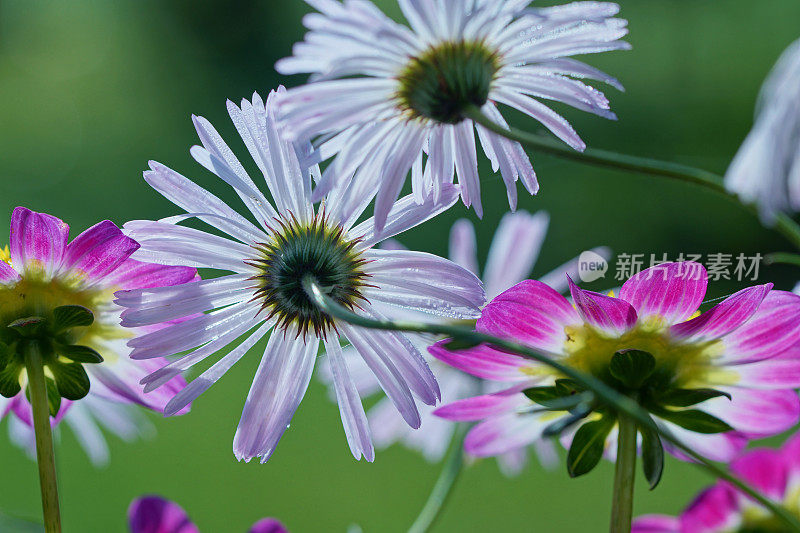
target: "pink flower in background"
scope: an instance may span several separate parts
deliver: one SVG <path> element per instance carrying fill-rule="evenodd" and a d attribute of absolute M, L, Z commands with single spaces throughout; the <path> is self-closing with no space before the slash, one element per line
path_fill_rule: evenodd
<path fill-rule="evenodd" d="M 569 282 L 574 305 L 545 283 L 527 280 L 506 291 L 488 303 L 476 325 L 479 331 L 521 342 L 583 372 L 590 373 L 616 387 L 622 386 L 609 369 L 613 355 L 633 350 L 649 353 L 654 361 L 646 382 L 640 383 L 640 403 L 651 411 L 653 419 L 698 452 L 717 461 L 730 461 L 752 437 L 774 435 L 795 426 L 800 416 L 800 401 L 794 389 L 800 386 L 800 295 L 771 289 L 771 284 L 745 288 L 700 315 L 696 314 L 706 294 L 707 274 L 701 265 L 694 263 L 668 263 L 642 271 L 625 282 L 617 298 L 581 289 Z M 465 449 L 478 456 L 497 455 L 537 441 L 555 413 L 541 409 L 522 392 L 528 389 L 557 386 L 561 377 L 545 365 L 484 345 L 452 353 L 439 344 L 430 349 L 436 358 L 483 379 L 515 383 L 503 391 L 454 402 L 437 410 L 435 414 L 454 421 L 481 421 L 468 433 Z M 606 454 L 614 457 L 615 425 L 607 426 Z M 597 419 L 594 413 L 582 422 Z"/>
<path fill-rule="evenodd" d="M 128 512 L 128 521 L 130 533 L 199 533 L 199 529 L 190 519 L 185 511 L 177 504 L 158 496 L 151 496 L 139 497 L 131 503 Z M 286 527 L 278 520 L 271 518 L 264 518 L 255 523 L 248 531 L 248 533 L 288 533 Z"/>
<path fill-rule="evenodd" d="M 631 533 L 722 533 L 783 531 L 783 526 L 775 523 L 775 519 L 769 511 L 728 483 L 721 480 L 699 494 L 678 517 L 663 515 L 645 515 L 634 520 Z M 735 459 L 730 465 L 731 472 L 763 495 L 779 503 L 796 516 L 800 513 L 800 435 L 795 435 L 778 450 L 765 448 L 754 449 Z"/>
<path fill-rule="evenodd" d="M 117 292 L 118 303 L 126 308 L 122 324 L 137 327 L 202 313 L 181 323 L 128 340 L 136 360 L 178 355 L 142 381 L 149 392 L 216 353 L 220 358 L 165 406 L 167 416 L 179 411 L 214 384 L 262 338 L 270 336 L 247 397 L 234 440 L 234 455 L 245 462 L 259 456 L 262 463 L 270 459 L 308 388 L 321 344 L 330 358 L 341 418 L 352 454 L 373 461 L 374 451 L 363 406 L 341 355 L 341 339 L 354 346 L 408 425 L 420 427 L 417 401 L 433 406 L 440 398 L 439 385 L 421 353 L 404 334 L 357 327 L 325 314 L 311 299 L 302 284 L 308 275 L 314 278 L 337 303 L 371 318 L 392 318 L 412 310 L 456 320 L 474 318 L 486 298 L 479 279 L 454 263 L 423 252 L 375 249 L 384 240 L 424 222 L 457 202 L 458 188 L 449 184 L 438 199 L 418 204 L 408 196 L 394 204 L 383 232 L 377 234 L 372 218 L 357 224 L 372 197 L 367 187 L 334 187 L 318 210 L 311 200 L 312 181 L 320 176 L 318 167 L 303 170 L 298 159 L 310 150 L 309 144 L 289 142 L 275 119 L 275 102 L 282 88 L 263 101 L 258 93 L 238 106 L 228 101 L 229 114 L 268 186 L 275 205 L 268 201 L 214 127 L 202 117 L 192 117 L 202 144 L 191 149 L 192 157 L 232 187 L 258 223 L 253 223 L 206 190 L 171 169 L 153 161 L 144 177 L 155 189 L 188 213 L 160 221 L 131 221 L 123 227 L 141 246 L 134 256 L 148 261 L 213 269 L 225 275 L 188 286 L 151 288 Z M 199 219 L 230 237 L 177 224 L 189 218 Z"/>
<path fill-rule="evenodd" d="M 136 405 L 161 411 L 171 395 L 184 388 L 185 380 L 175 377 L 161 393 L 145 395 L 138 381 L 163 364 L 159 361 L 133 361 L 129 356 L 131 349 L 126 346 L 127 340 L 137 334 L 158 329 L 160 324 L 132 330 L 120 326 L 121 308 L 114 303 L 114 292 L 120 289 L 133 289 L 165 285 L 177 285 L 193 281 L 196 276 L 195 268 L 155 265 L 132 260 L 131 256 L 139 247 L 138 243 L 126 236 L 111 221 L 102 221 L 68 242 L 69 227 L 58 218 L 19 207 L 12 213 L 9 250 L 0 254 L 0 325 L 4 328 L 15 320 L 32 316 L 50 316 L 56 307 L 75 305 L 89 309 L 95 319 L 90 326 L 75 328 L 73 343 L 91 348 L 103 357 L 103 363 L 81 365 L 51 359 L 50 365 L 69 364 L 72 371 L 86 375 L 90 383 L 89 396 L 77 401 L 63 400 L 53 424 L 65 419 L 95 464 L 107 462 L 108 449 L 99 427 L 104 428 L 128 440 L 150 431 L 152 426 L 134 409 Z M 9 425 L 13 441 L 32 450 L 33 443 L 31 410 L 23 388 L 14 397 L 0 399 L 0 417 L 12 413 L 17 417 Z M 6 359 L 2 372 L 14 374 L 7 382 L 12 389 L 16 388 L 14 379 L 19 379 L 21 385 L 26 382 L 25 372 Z"/>
<path fill-rule="evenodd" d="M 542 101 L 553 101 L 614 120 L 607 97 L 580 79 L 595 79 L 623 89 L 614 78 L 571 57 L 631 48 L 622 38 L 628 33 L 626 20 L 615 18 L 620 6 L 605 2 L 580 2 L 554 7 L 526 9 L 530 0 L 401 0 L 398 4 L 410 26 L 395 23 L 369 1 L 306 0 L 320 12 L 307 15 L 303 22 L 309 30 L 304 41 L 293 46 L 293 56 L 280 60 L 275 67 L 282 74 L 310 73 L 312 83 L 289 90 L 279 102 L 281 118 L 290 134 L 301 140 L 317 138 L 319 159 L 333 158 L 314 194 L 319 200 L 338 182 L 353 179 L 370 189 L 377 188 L 374 223 L 381 228 L 411 169 L 423 169 L 412 176 L 412 188 L 419 203 L 431 192 L 437 199 L 443 187 L 458 179 L 462 201 L 482 216 L 476 132 L 483 152 L 505 183 L 511 208 L 516 208 L 518 179 L 532 195 L 540 188 L 530 161 L 521 146 L 465 119 L 464 112 L 474 106 L 499 125 L 507 127 L 498 103 L 531 116 L 572 148 L 583 151 L 585 144 L 567 121 Z"/>
<path fill-rule="evenodd" d="M 487 296 L 492 298 L 525 278 L 533 269 L 546 236 L 549 220 L 547 213 L 542 212 L 532 215 L 524 211 L 505 214 L 495 233 L 484 269 L 483 279 Z M 383 398 L 367 413 L 375 444 L 380 448 L 400 441 L 410 448 L 420 451 L 429 461 L 436 462 L 444 456 L 452 437 L 455 426 L 449 421 L 433 416 L 433 407 L 423 407 L 420 411 L 423 425 L 416 431 L 404 424 L 388 400 Z M 443 401 L 452 401 L 503 387 L 502 383 L 483 381 L 442 363 L 429 356 L 428 361 L 440 385 Z M 462 219 L 453 224 L 450 235 L 450 259 L 474 273 L 479 274 L 477 245 L 474 227 L 468 220 Z M 361 396 L 366 397 L 379 392 L 379 385 L 351 347 L 343 350 L 350 373 Z M 527 451 L 524 446 L 497 457 L 502 471 L 509 475 L 518 473 L 527 463 Z M 542 277 L 542 281 L 562 290 L 568 289 L 565 274 L 575 275 L 577 271 L 577 260 L 572 260 Z M 550 465 L 557 459 L 550 441 L 537 441 L 536 452 L 543 464 Z M 427 354 L 427 347 L 437 339 L 422 335 L 409 335 L 413 343 Z M 321 366 L 322 377 L 329 384 L 333 383 L 330 368 L 326 358 Z M 604 248 L 596 248 L 594 252 L 608 259 L 609 251 Z M 396 249 L 403 249 L 400 244 L 395 241 L 386 244 Z M 430 317 L 417 316 L 409 317 L 430 321 Z"/>

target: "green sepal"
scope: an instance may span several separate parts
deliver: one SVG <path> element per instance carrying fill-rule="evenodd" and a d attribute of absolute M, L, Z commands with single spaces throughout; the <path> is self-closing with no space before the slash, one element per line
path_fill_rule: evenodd
<path fill-rule="evenodd" d="M 654 421 L 650 418 L 650 424 L 647 425 L 639 424 L 638 429 L 642 436 L 642 468 L 651 490 L 655 489 L 659 483 L 662 476 L 664 465 L 664 449 Z"/>
<path fill-rule="evenodd" d="M 553 437 L 559 435 L 565 430 L 586 417 L 593 411 L 590 404 L 582 403 L 572 410 L 569 415 L 563 417 L 544 428 L 542 435 L 545 438 Z"/>
<path fill-rule="evenodd" d="M 56 352 L 60 355 L 69 359 L 77 363 L 82 363 L 95 364 L 103 362 L 103 357 L 96 351 L 90 347 L 79 345 L 62 345 L 60 344 L 56 346 Z"/>
<path fill-rule="evenodd" d="M 577 477 L 586 474 L 596 467 L 603 455 L 605 448 L 605 442 L 607 437 L 614 425 L 615 420 L 609 417 L 605 417 L 600 420 L 584 423 L 576 432 L 567 455 L 567 470 L 570 477 Z"/>
<path fill-rule="evenodd" d="M 571 379 L 565 378 L 555 380 L 555 387 L 558 392 L 560 396 L 563 396 L 578 393 L 584 390 L 577 382 Z"/>
<path fill-rule="evenodd" d="M 733 428 L 725 422 L 714 416 L 702 411 L 696 409 L 676 410 L 659 409 L 653 411 L 656 415 L 683 428 L 697 433 L 706 434 L 712 434 L 721 433 L 733 430 Z"/>
<path fill-rule="evenodd" d="M 573 394 L 565 396 L 558 395 L 555 391 L 554 387 L 538 387 L 524 390 L 523 393 L 531 400 L 548 410 L 557 411 L 570 411 L 576 408 L 582 404 L 590 403 L 594 398 L 593 394 L 586 392 L 578 394 Z M 549 390 L 541 390 L 543 389 L 551 389 Z"/>
<path fill-rule="evenodd" d="M 656 366 L 656 362 L 653 355 L 645 351 L 631 349 L 617 352 L 612 356 L 609 368 L 611 375 L 627 387 L 631 389 L 639 389 L 644 382 L 653 372 Z"/>
<path fill-rule="evenodd" d="M 90 326 L 94 321 L 94 317 L 92 311 L 85 307 L 78 305 L 66 305 L 57 307 L 53 311 L 53 321 L 52 328 L 55 334 L 74 327 L 83 327 Z"/>
<path fill-rule="evenodd" d="M 658 398 L 659 402 L 666 405 L 678 407 L 689 407 L 710 399 L 718 397 L 726 397 L 730 400 L 732 399 L 731 395 L 726 392 L 708 388 L 702 388 L 698 389 L 673 389 L 662 396 Z"/>
<path fill-rule="evenodd" d="M 23 369 L 23 365 L 15 361 L 8 359 L 2 370 L 0 370 L 0 395 L 7 398 L 11 398 L 15 396 L 21 391 L 21 387 L 19 377 Z"/>
<path fill-rule="evenodd" d="M 58 414 L 61 404 L 61 395 L 55 381 L 51 378 L 45 376 L 46 389 L 49 412 L 50 416 L 55 418 Z"/>
<path fill-rule="evenodd" d="M 49 366 L 54 376 L 59 394 L 63 397 L 70 400 L 78 400 L 86 396 L 90 389 L 90 381 L 83 367 L 80 363 L 56 363 Z"/>
<path fill-rule="evenodd" d="M 466 350 L 474 348 L 484 343 L 480 341 L 469 341 L 461 339 L 449 339 L 444 341 L 443 342 L 442 347 L 450 351 L 455 351 Z"/>
<path fill-rule="evenodd" d="M 15 331 L 24 338 L 36 338 L 43 332 L 46 327 L 46 321 L 44 318 L 36 316 L 32 316 L 15 320 L 7 325 L 7 327 Z"/>

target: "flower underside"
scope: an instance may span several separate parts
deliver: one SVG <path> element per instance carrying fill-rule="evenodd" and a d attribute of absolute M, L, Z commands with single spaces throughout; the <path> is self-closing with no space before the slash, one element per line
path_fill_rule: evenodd
<path fill-rule="evenodd" d="M 400 87 L 397 97 L 401 108 L 413 118 L 427 118 L 441 123 L 456 124 L 462 121 L 464 110 L 473 105 L 481 107 L 487 102 L 493 80 L 500 67 L 498 55 L 485 46 L 483 42 L 471 42 L 461 41 L 441 43 L 432 47 L 419 56 L 412 58 L 398 77 Z"/>
<path fill-rule="evenodd" d="M 278 221 L 279 230 L 273 233 L 271 242 L 255 245 L 259 257 L 248 262 L 259 269 L 259 273 L 252 278 L 257 284 L 253 300 L 261 300 L 261 310 L 268 313 L 267 318 L 277 317 L 277 326 L 284 329 L 293 324 L 301 336 L 311 331 L 318 336 L 325 336 L 330 329 L 335 328 L 333 318 L 320 310 L 310 298 L 303 287 L 303 279 L 311 275 L 336 303 L 351 309 L 357 307 L 359 300 L 365 300 L 361 293 L 368 275 L 362 270 L 366 262 L 355 248 L 359 240 L 346 240 L 342 227 L 329 224 L 323 215 L 317 215 L 310 222 L 302 223 L 293 218 Z"/>

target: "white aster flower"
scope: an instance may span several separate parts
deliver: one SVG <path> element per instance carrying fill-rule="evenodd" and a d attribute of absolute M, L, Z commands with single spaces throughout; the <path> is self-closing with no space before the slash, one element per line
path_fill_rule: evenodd
<path fill-rule="evenodd" d="M 316 138 L 321 149 L 315 154 L 322 159 L 333 158 L 314 194 L 319 200 L 340 179 L 378 183 L 374 217 L 378 228 L 382 227 L 411 167 L 416 169 L 411 179 L 416 200 L 420 203 L 431 192 L 438 199 L 442 189 L 457 176 L 463 202 L 482 216 L 475 131 L 486 156 L 505 181 L 512 210 L 516 205 L 516 182 L 519 178 L 531 195 L 539 191 L 535 173 L 522 147 L 465 119 L 465 111 L 476 107 L 501 126 L 508 127 L 496 104 L 513 107 L 532 117 L 577 151 L 586 146 L 565 119 L 541 102 L 555 101 L 614 120 L 606 96 L 578 79 L 598 79 L 621 89 L 617 80 L 571 57 L 631 47 L 620 39 L 627 34 L 626 21 L 614 17 L 620 9 L 614 2 L 579 2 L 557 7 L 526 10 L 529 0 L 399 0 L 399 4 L 411 28 L 392 21 L 369 1 L 305 0 L 320 12 L 307 15 L 303 21 L 309 30 L 303 42 L 295 45 L 292 56 L 278 62 L 276 68 L 283 74 L 312 73 L 312 83 L 291 90 L 279 101 L 280 117 L 292 137 L 300 139 Z"/>
<path fill-rule="evenodd" d="M 793 43 L 782 55 L 764 83 L 757 106 L 755 124 L 737 153 L 725 176 L 725 183 L 728 190 L 737 194 L 746 202 L 757 204 L 763 220 L 771 222 L 777 212 L 800 211 L 800 40 Z"/>
<path fill-rule="evenodd" d="M 228 101 L 229 115 L 265 179 L 275 205 L 270 204 L 211 124 L 200 116 L 193 119 L 202 144 L 190 150 L 197 161 L 234 188 L 259 224 L 254 224 L 209 192 L 167 167 L 153 161 L 145 178 L 154 188 L 189 214 L 160 221 L 137 221 L 126 224 L 124 230 L 141 244 L 136 256 L 151 261 L 223 270 L 229 274 L 183 287 L 118 292 L 118 303 L 128 308 L 123 314 L 123 325 L 134 326 L 179 319 L 184 321 L 130 341 L 134 360 L 179 353 L 174 360 L 142 381 L 150 391 L 216 353 L 225 354 L 169 402 L 164 413 L 171 416 L 206 390 L 273 329 L 251 387 L 234 440 L 234 453 L 238 459 L 268 461 L 307 389 L 321 342 L 330 357 L 343 425 L 354 457 L 375 458 L 366 418 L 357 391 L 343 361 L 340 339 L 346 339 L 358 352 L 407 424 L 418 428 L 421 420 L 414 397 L 431 406 L 440 399 L 439 387 L 423 356 L 402 333 L 364 329 L 334 319 L 320 311 L 302 288 L 303 279 L 311 274 L 336 302 L 368 317 L 382 318 L 397 310 L 411 309 L 455 319 L 475 318 L 486 297 L 478 278 L 451 262 L 426 253 L 374 249 L 379 242 L 426 220 L 457 202 L 457 187 L 447 186 L 436 201 L 429 199 L 421 204 L 406 196 L 391 208 L 383 234 L 377 236 L 371 219 L 356 225 L 371 197 L 367 188 L 334 188 L 324 199 L 324 207 L 315 211 L 311 198 L 312 179 L 320 174 L 316 167 L 304 173 L 298 161 L 311 147 L 286 141 L 275 119 L 274 103 L 279 93 L 272 92 L 265 104 L 257 94 L 239 107 Z M 192 216 L 228 235 L 230 239 L 176 224 Z M 246 338 L 234 348 L 236 339 Z"/>
<path fill-rule="evenodd" d="M 485 264 L 483 279 L 488 299 L 493 298 L 526 278 L 533 269 L 546 236 L 549 220 L 548 213 L 542 212 L 532 215 L 524 211 L 505 214 L 496 231 Z M 435 416 L 433 407 L 421 407 L 422 425 L 417 431 L 407 428 L 388 399 L 382 398 L 367 414 L 376 447 L 383 448 L 398 442 L 422 453 L 427 460 L 436 462 L 442 459 L 452 439 L 455 424 L 451 421 Z M 450 402 L 470 396 L 495 392 L 510 386 L 481 380 L 437 360 L 428 354 L 427 347 L 441 338 L 413 334 L 408 336 L 425 356 L 440 384 L 443 402 Z M 471 272 L 479 273 L 476 237 L 473 225 L 468 220 L 462 219 L 455 223 L 450 234 L 450 259 Z M 367 397 L 379 392 L 380 387 L 353 348 L 345 348 L 344 353 L 348 368 L 362 397 Z M 527 450 L 524 446 L 498 456 L 499 467 L 507 476 L 519 473 L 527 463 Z M 540 278 L 563 292 L 567 290 L 566 274 L 575 277 L 578 272 L 578 259 L 573 259 Z M 551 441 L 538 441 L 535 448 L 542 464 L 549 466 L 556 464 L 557 458 Z M 324 359 L 320 369 L 321 378 L 329 385 L 333 384 L 330 366 Z M 602 247 L 591 250 L 607 260 L 610 255 L 610 250 Z M 383 247 L 390 246 L 394 249 L 404 249 L 395 241 L 388 241 Z"/>

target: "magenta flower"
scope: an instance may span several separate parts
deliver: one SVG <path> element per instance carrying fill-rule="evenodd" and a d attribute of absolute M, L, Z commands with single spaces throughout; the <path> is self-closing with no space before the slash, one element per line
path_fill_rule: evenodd
<path fill-rule="evenodd" d="M 161 164 L 152 161 L 144 179 L 187 213 L 162 221 L 130 221 L 123 229 L 142 245 L 135 257 L 154 262 L 209 268 L 224 274 L 192 285 L 118 292 L 118 303 L 126 307 L 122 324 L 137 327 L 202 313 L 186 321 L 130 340 L 134 359 L 179 355 L 142 381 L 146 391 L 155 390 L 174 377 L 215 354 L 220 358 L 172 399 L 165 407 L 165 415 L 175 414 L 213 385 L 261 339 L 270 336 L 247 397 L 234 440 L 234 455 L 240 460 L 269 460 L 308 388 L 321 344 L 331 360 L 338 403 L 348 443 L 355 458 L 374 459 L 374 450 L 361 401 L 341 355 L 343 339 L 354 347 L 409 426 L 420 427 L 417 400 L 433 406 L 440 398 L 439 384 L 419 351 L 402 333 L 357 327 L 326 314 L 312 301 L 302 284 L 311 275 L 337 303 L 371 318 L 396 317 L 411 310 L 452 319 L 474 319 L 486 297 L 479 279 L 454 263 L 432 255 L 410 251 L 375 249 L 382 241 L 430 219 L 457 202 L 458 188 L 449 184 L 437 202 L 431 198 L 419 205 L 409 196 L 395 203 L 383 232 L 377 234 L 372 218 L 359 223 L 372 195 L 357 186 L 334 188 L 318 210 L 311 199 L 312 182 L 319 177 L 319 168 L 302 169 L 300 159 L 311 147 L 287 140 L 275 117 L 275 102 L 283 88 L 272 92 L 265 103 L 257 93 L 239 107 L 228 101 L 229 114 L 262 175 L 275 204 L 269 202 L 215 128 L 202 117 L 193 117 L 202 145 L 191 148 L 192 157 L 231 186 L 249 209 L 253 222 L 195 183 Z M 177 224 L 189 218 L 200 219 L 228 237 Z"/>
<path fill-rule="evenodd" d="M 496 296 L 527 277 L 533 268 L 545 239 L 549 222 L 549 215 L 543 211 L 531 216 L 526 210 L 504 215 L 495 233 L 482 275 L 488 298 Z M 417 431 L 405 425 L 387 398 L 382 398 L 367 414 L 374 441 L 378 448 L 386 447 L 396 442 L 403 442 L 407 447 L 420 451 L 427 460 L 434 462 L 441 460 L 448 448 L 455 426 L 449 421 L 433 416 L 434 406 L 422 406 L 420 410 L 422 425 Z M 502 388 L 506 384 L 476 379 L 429 356 L 428 361 L 440 384 L 443 401 L 448 402 L 468 397 L 480 392 L 492 392 Z M 450 259 L 474 273 L 479 274 L 477 245 L 474 227 L 467 219 L 461 219 L 454 224 L 450 233 Z M 368 397 L 380 391 L 378 383 L 351 347 L 343 351 L 349 369 L 361 397 Z M 527 463 L 528 454 L 525 446 L 498 456 L 498 463 L 502 471 L 508 475 L 518 474 Z M 552 283 L 560 291 L 568 290 L 565 274 L 577 275 L 577 258 L 544 275 L 541 279 L 547 283 Z M 542 463 L 549 466 L 558 459 L 551 442 L 543 440 L 536 443 L 536 453 Z M 410 340 L 425 353 L 432 341 L 430 336 L 409 335 Z M 330 366 L 323 358 L 321 369 L 322 378 L 329 384 L 333 384 Z M 593 251 L 607 258 L 609 251 L 603 247 Z M 385 243 L 395 249 L 404 249 L 397 241 Z M 448 318 L 440 317 L 436 321 L 447 322 Z M 431 321 L 430 316 L 421 319 Z M 476 309 L 475 319 L 480 315 Z"/>
<path fill-rule="evenodd" d="M 130 533 L 199 533 L 199 529 L 190 519 L 185 511 L 177 504 L 158 496 L 143 496 L 133 501 L 128 510 L 128 521 Z M 288 529 L 278 520 L 271 518 L 264 518 L 255 523 L 248 531 L 248 533 L 288 533 Z"/>
<path fill-rule="evenodd" d="M 783 531 L 782 525 L 775 523 L 771 513 L 751 498 L 726 482 L 720 481 L 699 494 L 685 510 L 677 517 L 662 515 L 648 515 L 637 518 L 632 527 L 632 533 L 734 533 Z M 731 472 L 767 497 L 781 504 L 795 516 L 800 514 L 800 435 L 796 434 L 778 450 L 765 448 L 755 449 L 740 456 L 730 464 Z"/>
<path fill-rule="evenodd" d="M 626 21 L 615 17 L 620 6 L 607 2 L 580 2 L 545 8 L 528 8 L 529 1 L 485 0 L 400 0 L 398 4 L 410 26 L 395 23 L 369 1 L 306 0 L 318 11 L 303 18 L 309 33 L 293 49 L 293 55 L 278 62 L 275 68 L 283 74 L 310 73 L 312 83 L 289 90 L 279 103 L 281 118 L 291 135 L 300 140 L 318 138 L 320 157 L 333 159 L 314 193 L 318 200 L 338 181 L 349 180 L 355 171 L 355 180 L 370 189 L 378 185 L 374 221 L 381 228 L 411 169 L 425 167 L 425 172 L 412 176 L 412 188 L 419 203 L 431 192 L 437 199 L 442 188 L 458 180 L 462 202 L 482 216 L 478 155 L 481 149 L 506 186 L 510 208 L 516 208 L 518 179 L 532 195 L 539 187 L 531 162 L 520 145 L 485 129 L 464 116 L 468 107 L 480 108 L 494 123 L 507 127 L 499 106 L 507 106 L 530 116 L 575 150 L 583 151 L 586 145 L 567 121 L 544 102 L 558 102 L 611 120 L 616 118 L 605 95 L 581 80 L 600 80 L 622 90 L 615 78 L 572 58 L 579 55 L 631 48 L 622 38 L 628 33 Z"/>
<path fill-rule="evenodd" d="M 650 411 L 655 421 L 700 453 L 714 460 L 729 461 L 744 447 L 748 438 L 777 434 L 795 425 L 800 417 L 800 401 L 793 389 L 800 386 L 800 296 L 788 292 L 771 290 L 771 283 L 741 290 L 702 314 L 697 314 L 706 292 L 707 276 L 704 267 L 695 263 L 669 263 L 646 270 L 625 281 L 618 298 L 580 289 L 569 281 L 574 305 L 550 287 L 538 281 L 526 280 L 493 299 L 484 309 L 477 323 L 477 330 L 522 342 L 572 367 L 592 374 L 625 393 L 637 392 L 640 403 Z M 502 391 L 456 402 L 438 409 L 435 414 L 451 420 L 482 421 L 471 429 L 464 448 L 478 457 L 497 455 L 538 440 L 555 415 L 545 407 L 550 399 L 582 391 L 549 367 L 484 345 L 454 353 L 439 344 L 429 349 L 438 359 L 483 379 L 515 383 Z M 607 454 L 613 458 L 616 423 L 601 406 L 581 406 L 574 423 L 605 421 L 586 428 L 603 432 Z M 635 384 L 623 373 L 621 364 L 635 357 L 643 369 Z"/>
<path fill-rule="evenodd" d="M 90 386 L 88 397 L 79 400 L 80 392 L 59 390 L 64 397 L 53 421 L 54 425 L 63 419 L 72 427 L 92 460 L 97 463 L 106 462 L 108 450 L 99 428 L 103 427 L 124 438 L 131 439 L 149 430 L 149 424 L 130 406 L 137 405 L 161 411 L 171 395 L 184 388 L 185 382 L 179 377 L 171 381 L 165 391 L 154 395 L 144 395 L 138 381 L 161 365 L 158 361 L 141 362 L 130 359 L 126 340 L 139 333 L 160 328 L 158 324 L 137 330 L 120 327 L 121 308 L 113 302 L 115 290 L 181 284 L 193 280 L 197 274 L 194 268 L 156 265 L 138 262 L 129 257 L 140 247 L 109 221 L 99 222 L 68 243 L 69 227 L 58 218 L 19 207 L 12 213 L 9 251 L 0 256 L 0 324 L 3 330 L 16 320 L 34 316 L 50 317 L 59 306 L 79 306 L 89 309 L 93 315 L 92 325 L 72 329 L 70 343 L 90 349 L 102 356 L 102 363 L 80 365 L 62 357 L 50 360 L 48 369 L 55 378 L 66 367 Z M 26 371 L 12 358 L 4 357 L 2 361 L 2 391 L 5 398 L 0 399 L 0 417 L 12 413 L 17 416 L 9 425 L 13 441 L 32 450 L 33 442 L 31 409 L 25 395 Z M 4 348 L 14 342 L 0 331 L 0 342 Z"/>

